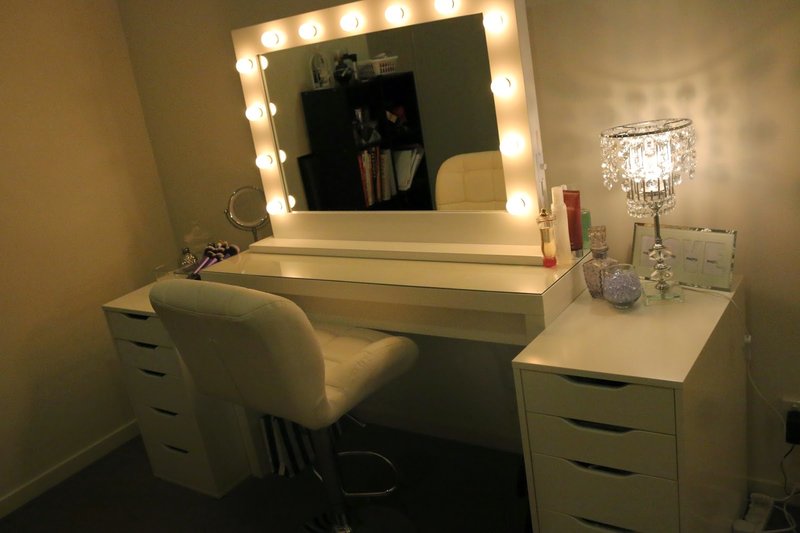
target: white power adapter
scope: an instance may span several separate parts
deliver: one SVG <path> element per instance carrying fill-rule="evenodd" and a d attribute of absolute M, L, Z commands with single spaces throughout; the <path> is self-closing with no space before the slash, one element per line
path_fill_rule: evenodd
<path fill-rule="evenodd" d="M 769 519 L 774 503 L 773 497 L 758 493 L 751 493 L 748 509 L 744 519 L 736 520 L 733 524 L 732 532 L 736 533 L 759 533 L 764 531 Z"/>

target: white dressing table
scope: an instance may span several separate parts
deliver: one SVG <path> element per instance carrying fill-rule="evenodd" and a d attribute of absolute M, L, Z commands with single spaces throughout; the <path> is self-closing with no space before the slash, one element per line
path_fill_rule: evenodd
<path fill-rule="evenodd" d="M 576 264 L 550 269 L 533 266 L 381 259 L 288 255 L 245 252 L 204 270 L 202 276 L 204 280 L 232 284 L 278 294 L 296 301 L 312 318 L 398 332 L 525 346 L 560 314 L 585 288 L 582 273 Z"/>

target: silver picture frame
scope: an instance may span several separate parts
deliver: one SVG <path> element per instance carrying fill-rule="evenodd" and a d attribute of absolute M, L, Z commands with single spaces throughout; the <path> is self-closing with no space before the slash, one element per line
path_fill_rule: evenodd
<path fill-rule="evenodd" d="M 661 225 L 661 234 L 665 247 L 675 255 L 667 260 L 673 274 L 673 280 L 683 285 L 709 289 L 730 291 L 733 281 L 733 272 L 737 231 L 733 230 Z M 632 262 L 639 276 L 649 280 L 654 266 L 648 256 L 655 239 L 654 225 L 650 223 L 634 223 Z"/>

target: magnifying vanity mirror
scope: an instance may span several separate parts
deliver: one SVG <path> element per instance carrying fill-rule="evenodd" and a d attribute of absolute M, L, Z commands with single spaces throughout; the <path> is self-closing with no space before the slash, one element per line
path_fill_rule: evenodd
<path fill-rule="evenodd" d="M 263 190 L 259 188 L 251 186 L 244 186 L 235 190 L 229 198 L 227 207 L 224 211 L 226 217 L 231 224 L 238 229 L 252 232 L 254 242 L 258 240 L 258 230 L 269 223 L 269 216 L 266 211 L 266 207 Z"/>
<path fill-rule="evenodd" d="M 359 243 L 355 248 L 402 249 L 448 247 L 520 247 L 512 256 L 541 257 L 536 217 L 546 190 L 524 0 L 365 0 L 234 30 L 233 38 L 255 150 L 254 161 L 260 170 L 274 235 L 250 247 L 255 251 L 300 240 L 304 249 L 321 240 L 330 248 L 333 241 Z M 493 152 L 501 163 L 501 193 L 507 201 L 505 210 L 446 212 L 435 210 L 435 178 L 443 162 L 456 155 Z M 370 202 L 364 180 L 364 164 L 379 167 L 395 166 L 395 194 L 378 173 L 372 187 L 378 201 Z M 336 57 L 353 57 L 359 78 L 344 83 L 324 76 L 333 74 Z M 410 182 L 400 177 L 399 152 L 419 150 L 418 164 Z M 353 189 L 345 201 L 335 196 L 342 191 L 345 168 Z M 390 64 L 387 71 L 369 72 L 370 67 L 384 68 L 381 59 Z M 310 65 L 316 60 L 321 67 L 315 79 Z M 371 144 L 377 148 L 364 158 Z"/>

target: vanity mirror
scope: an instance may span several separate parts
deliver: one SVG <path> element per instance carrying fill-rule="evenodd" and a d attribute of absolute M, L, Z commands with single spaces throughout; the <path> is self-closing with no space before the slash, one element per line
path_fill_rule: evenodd
<path fill-rule="evenodd" d="M 545 188 L 525 5 L 524 0 L 411 0 L 399 2 L 380 0 L 365 0 L 234 30 L 233 38 L 255 150 L 255 161 L 260 170 L 275 237 L 250 247 L 254 250 L 286 245 L 313 251 L 316 242 L 324 241 L 322 248 L 350 248 L 352 253 L 336 255 L 360 255 L 352 249 L 371 249 L 370 255 L 399 256 L 397 250 L 434 250 L 459 248 L 459 255 L 504 256 L 497 262 L 508 262 L 509 255 L 524 257 L 510 262 L 540 262 L 536 216 Z M 471 15 L 480 16 L 488 56 L 495 124 L 502 160 L 503 173 L 508 201 L 506 211 L 468 212 L 404 211 L 352 211 L 319 212 L 293 210 L 289 208 L 293 184 L 286 185 L 284 165 L 291 157 L 295 159 L 303 154 L 288 154 L 286 150 L 289 135 L 283 133 L 270 112 L 272 85 L 269 71 L 271 54 L 301 46 L 318 45 L 346 37 L 367 35 L 400 27 L 409 28 L 416 25 Z M 289 121 L 304 122 L 295 109 L 286 113 Z M 327 169 L 318 168 L 323 180 Z"/>

